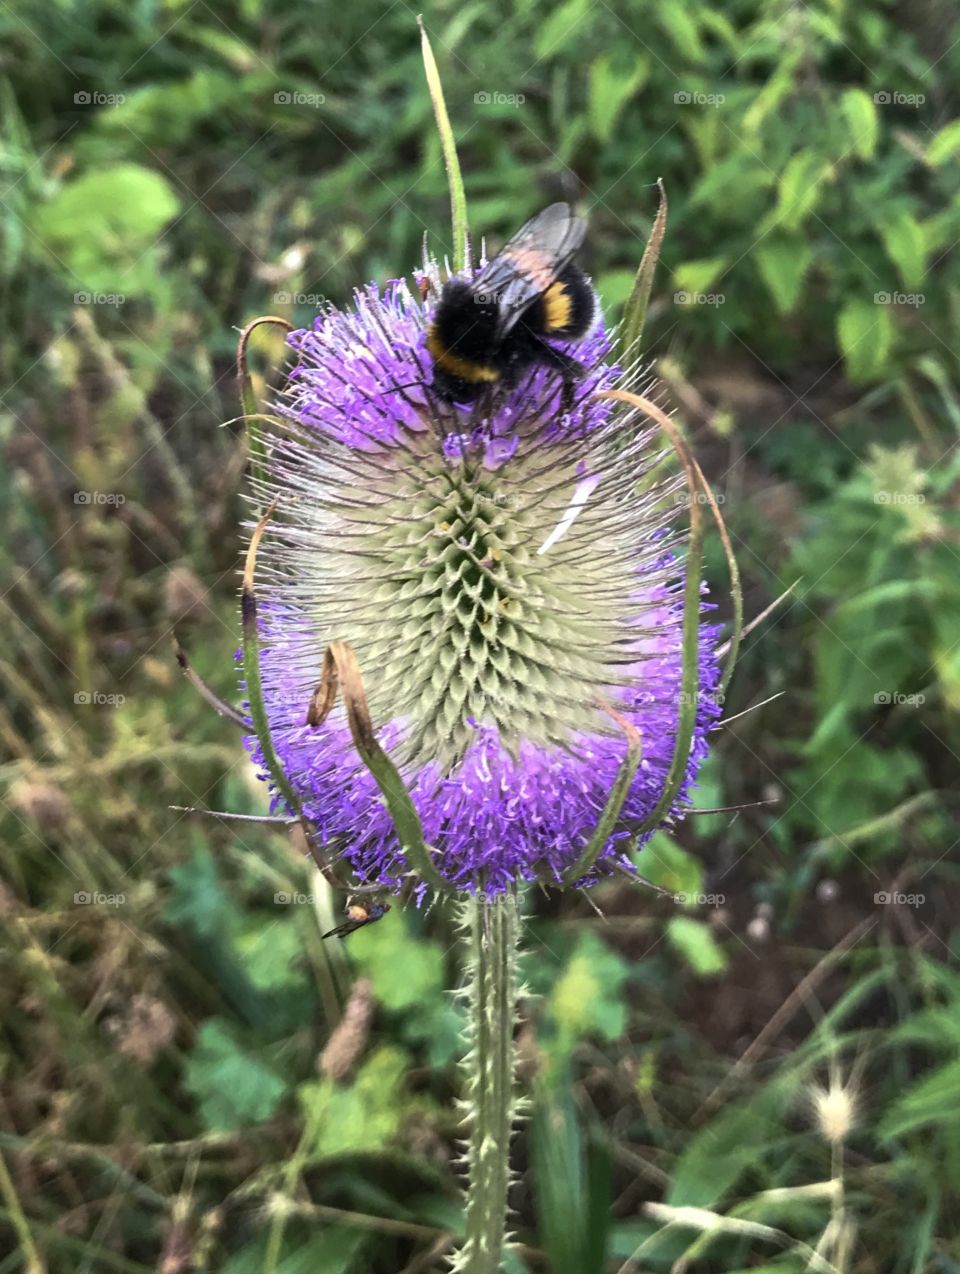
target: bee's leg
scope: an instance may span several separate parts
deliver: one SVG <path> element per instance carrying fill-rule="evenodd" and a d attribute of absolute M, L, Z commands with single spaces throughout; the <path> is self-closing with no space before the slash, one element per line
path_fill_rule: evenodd
<path fill-rule="evenodd" d="M 564 415 L 568 415 L 573 408 L 578 377 L 568 373 L 564 374 L 561 393 L 561 411 Z"/>

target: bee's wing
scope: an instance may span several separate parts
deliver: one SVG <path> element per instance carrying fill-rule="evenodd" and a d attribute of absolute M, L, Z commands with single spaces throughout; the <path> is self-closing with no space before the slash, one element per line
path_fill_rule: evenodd
<path fill-rule="evenodd" d="M 344 937 L 351 933 L 357 928 L 362 926 L 363 922 L 347 921 L 323 934 L 322 940 L 334 937 Z"/>
<path fill-rule="evenodd" d="M 497 336 L 502 340 L 527 308 L 543 295 L 580 246 L 586 232 L 586 223 L 571 212 L 569 205 L 559 202 L 549 206 L 526 223 L 507 243 L 501 251 L 473 280 L 472 289 L 475 296 L 495 297 L 498 306 Z"/>

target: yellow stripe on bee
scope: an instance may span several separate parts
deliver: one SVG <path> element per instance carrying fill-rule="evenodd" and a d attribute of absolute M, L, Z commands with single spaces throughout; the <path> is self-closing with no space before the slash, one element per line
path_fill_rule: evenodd
<path fill-rule="evenodd" d="M 572 308 L 572 299 L 563 282 L 556 281 L 548 288 L 543 297 L 544 307 L 544 320 L 547 331 L 553 331 L 565 328 L 570 321 Z"/>
<path fill-rule="evenodd" d="M 495 368 L 460 357 L 444 345 L 435 329 L 430 329 L 427 340 L 427 348 L 436 365 L 450 374 L 472 383 L 487 382 L 494 382 L 500 379 L 500 372 Z"/>

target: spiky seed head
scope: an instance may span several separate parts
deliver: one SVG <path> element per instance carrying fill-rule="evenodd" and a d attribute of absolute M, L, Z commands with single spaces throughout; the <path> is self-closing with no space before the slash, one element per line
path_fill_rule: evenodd
<path fill-rule="evenodd" d="M 290 340 L 298 359 L 278 408 L 285 426 L 272 445 L 263 498 L 278 499 L 277 511 L 259 554 L 264 696 L 274 742 L 291 782 L 327 844 L 347 856 L 360 876 L 395 886 L 405 873 L 403 854 L 374 783 L 350 744 L 347 722 L 337 711 L 316 731 L 303 723 L 327 644 L 346 640 L 357 653 L 378 738 L 401 769 L 440 869 L 453 884 L 493 895 L 536 875 L 556 879 L 576 860 L 597 821 L 624 755 L 626 741 L 608 708 L 624 715 L 642 734 L 644 759 L 623 808 L 627 824 L 654 806 L 672 757 L 678 709 L 682 617 L 676 522 L 678 483 L 652 481 L 664 455 L 641 414 L 596 398 L 620 373 L 604 361 L 609 345 L 601 329 L 576 350 L 588 369 L 571 410 L 563 412 L 561 388 L 553 371 L 536 370 L 506 398 L 469 413 L 444 403 L 432 392 L 430 360 L 423 346 L 429 310 L 402 282 L 381 293 L 371 286 L 348 312 L 328 311 Z M 705 750 L 705 735 L 718 712 L 708 693 L 718 678 L 710 628 L 705 628 L 701 662 L 702 697 L 688 782 Z M 606 845 L 601 861 L 624 860 L 624 832 Z"/>
<path fill-rule="evenodd" d="M 814 1124 L 821 1136 L 832 1144 L 839 1144 L 845 1141 L 856 1124 L 857 1114 L 857 1094 L 851 1082 L 844 1082 L 838 1072 L 832 1071 L 827 1085 L 812 1084 L 807 1091 Z"/>

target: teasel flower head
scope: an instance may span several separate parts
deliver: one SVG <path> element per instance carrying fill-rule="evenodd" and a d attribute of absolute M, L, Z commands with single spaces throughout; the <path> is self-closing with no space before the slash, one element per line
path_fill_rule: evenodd
<path fill-rule="evenodd" d="M 277 760 L 324 855 L 346 861 L 355 879 L 397 890 L 411 867 L 374 777 L 357 752 L 342 704 L 317 725 L 306 724 L 306 712 L 329 644 L 344 641 L 356 654 L 378 743 L 395 765 L 417 813 L 435 871 L 453 888 L 492 897 L 524 881 L 591 883 L 618 865 L 629 870 L 635 834 L 658 805 L 675 752 L 683 663 L 683 478 L 670 476 L 662 437 L 642 410 L 598 395 L 617 386 L 622 376 L 603 325 L 567 351 L 587 369 L 568 402 L 556 371 L 536 367 L 513 389 L 471 409 L 449 405 L 434 390 L 425 330 L 442 281 L 437 263 L 427 261 L 417 289 L 400 280 L 360 290 L 348 310 L 327 309 L 289 340 L 295 362 L 275 409 L 283 427 L 271 434 L 257 497 L 276 506 L 259 551 L 257 592 L 262 698 Z M 699 634 L 699 691 L 689 760 L 664 819 L 680 816 L 718 713 L 717 627 L 702 621 Z M 639 745 L 615 821 L 582 877 L 572 876 L 621 776 L 629 738 Z M 250 749 L 267 775 L 262 745 L 251 736 Z"/>

